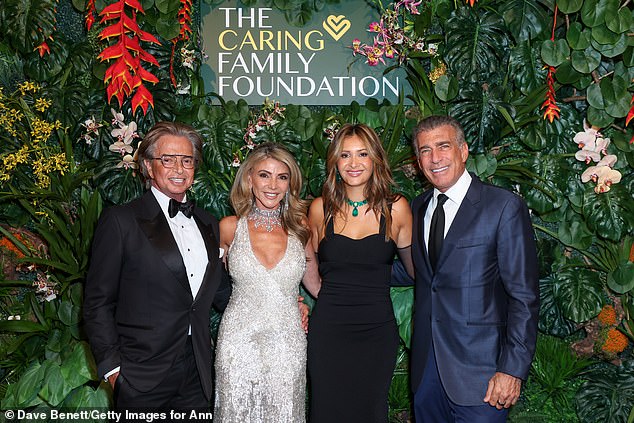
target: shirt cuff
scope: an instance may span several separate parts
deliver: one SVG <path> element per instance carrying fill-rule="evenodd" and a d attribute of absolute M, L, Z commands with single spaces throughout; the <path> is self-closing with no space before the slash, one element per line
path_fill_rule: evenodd
<path fill-rule="evenodd" d="M 104 378 L 104 381 L 108 382 L 108 377 L 120 371 L 120 366 L 119 366 L 114 369 L 106 373 L 103 378 Z"/>

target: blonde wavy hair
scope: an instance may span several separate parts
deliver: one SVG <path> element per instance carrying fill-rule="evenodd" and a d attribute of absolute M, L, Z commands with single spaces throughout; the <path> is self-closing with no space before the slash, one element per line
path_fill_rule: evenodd
<path fill-rule="evenodd" d="M 373 163 L 373 172 L 364 189 L 364 196 L 368 200 L 369 210 L 373 210 L 378 215 L 384 215 L 386 227 L 386 241 L 390 240 L 392 219 L 391 214 L 391 205 L 399 198 L 393 191 L 395 184 L 383 145 L 375 131 L 367 125 L 359 123 L 360 124 L 346 124 L 342 126 L 329 146 L 326 158 L 326 178 L 322 190 L 322 198 L 325 212 L 324 225 L 332 218 L 336 216 L 342 216 L 346 199 L 345 183 L 338 174 L 337 163 L 343 149 L 343 143 L 348 137 L 357 136 L 364 142 Z"/>
<path fill-rule="evenodd" d="M 262 161 L 271 158 L 285 164 L 289 170 L 289 187 L 287 193 L 282 201 L 282 213 L 281 217 L 282 227 L 287 233 L 295 235 L 305 246 L 311 234 L 305 224 L 307 202 L 300 198 L 303 180 L 300 169 L 294 157 L 286 148 L 279 144 L 271 142 L 267 142 L 256 146 L 242 163 L 236 175 L 230 194 L 230 201 L 237 216 L 241 218 L 246 216 L 251 212 L 255 200 L 248 179 L 256 165 Z"/>

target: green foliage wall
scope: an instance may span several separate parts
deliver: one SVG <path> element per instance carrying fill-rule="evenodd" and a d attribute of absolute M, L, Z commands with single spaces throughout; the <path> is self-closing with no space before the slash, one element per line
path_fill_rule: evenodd
<path fill-rule="evenodd" d="M 160 44 L 140 42 L 158 64 L 145 66 L 157 81 L 144 74 L 140 80 L 153 99 L 134 106 L 130 95 L 120 105 L 116 97 L 108 97 L 103 79 L 114 60 L 97 59 L 113 43 L 98 36 L 108 23 L 100 23 L 97 14 L 118 1 L 6 0 L 0 10 L 0 189 L 0 332 L 1 408 L 106 406 L 108 389 L 98 381 L 82 330 L 79 311 L 92 231 L 102 206 L 131 200 L 143 191 L 133 160 L 138 140 L 156 121 L 177 119 L 193 124 L 206 139 L 203 162 L 192 193 L 199 203 L 220 217 L 231 213 L 226 196 L 247 144 L 268 140 L 283 142 L 295 153 L 305 178 L 304 194 L 308 198 L 320 195 L 328 137 L 343 122 L 364 122 L 377 129 L 385 145 L 401 191 L 411 199 L 426 186 L 416 171 L 409 146 L 411 129 L 419 118 L 433 114 L 452 114 L 464 124 L 470 149 L 469 169 L 489 182 L 514 190 L 525 198 L 531 210 L 539 248 L 541 283 L 540 338 L 535 362 L 520 404 L 510 413 L 513 421 L 634 421 L 633 367 L 634 317 L 634 132 L 631 127 L 634 66 L 634 8 L 628 0 L 430 0 L 422 2 L 370 2 L 380 16 L 397 16 L 387 40 L 401 30 L 422 41 L 424 48 L 403 49 L 393 60 L 384 55 L 386 73 L 396 66 L 405 67 L 412 90 L 412 107 L 375 101 L 334 108 L 268 104 L 256 109 L 206 93 L 199 72 L 201 53 L 195 23 L 198 4 L 182 0 L 145 0 L 136 18 L 140 31 L 153 35 Z M 391 292 L 403 342 L 390 399 L 394 421 L 406 420 L 410 401 L 406 387 L 412 287 L 401 287 Z M 295 26 L 310 21 L 312 13 L 335 1 L 256 1 L 242 3 L 280 8 Z M 185 33 L 175 17 L 189 16 L 194 30 Z M 84 19 L 91 14 L 96 20 L 90 32 L 85 29 Z M 180 16 L 184 4 L 191 4 L 191 13 Z M 370 44 L 372 35 L 356 34 Z"/>

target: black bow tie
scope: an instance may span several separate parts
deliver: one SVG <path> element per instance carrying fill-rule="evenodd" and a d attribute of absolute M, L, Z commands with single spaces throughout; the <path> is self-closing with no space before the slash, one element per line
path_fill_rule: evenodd
<path fill-rule="evenodd" d="M 168 213 L 171 218 L 175 217 L 179 211 L 183 213 L 187 218 L 191 218 L 194 206 L 193 200 L 189 200 L 182 203 L 174 199 L 170 199 L 168 210 Z"/>

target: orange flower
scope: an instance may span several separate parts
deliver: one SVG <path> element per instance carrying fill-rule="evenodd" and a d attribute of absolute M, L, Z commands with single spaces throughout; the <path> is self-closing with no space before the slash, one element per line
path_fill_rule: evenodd
<path fill-rule="evenodd" d="M 97 56 L 101 62 L 115 60 L 105 72 L 104 83 L 108 84 L 106 91 L 108 102 L 115 96 L 121 108 L 124 100 L 136 91 L 132 99 L 133 114 L 139 106 L 145 115 L 149 106 L 153 106 L 153 97 L 143 84 L 144 81 L 156 84 L 159 79 L 140 65 L 142 61 L 159 67 L 159 63 L 154 56 L 143 49 L 140 44 L 141 41 L 160 45 L 159 41 L 151 34 L 140 29 L 136 19 L 136 12 L 145 13 L 138 0 L 120 0 L 107 6 L 100 13 L 101 19 L 100 23 L 114 22 L 101 31 L 98 37 L 103 40 L 117 39 Z M 130 17 L 126 12 L 126 7 L 133 9 Z"/>
<path fill-rule="evenodd" d="M 25 256 L 22 252 L 12 241 L 7 238 L 3 237 L 0 241 L 0 249 L 6 250 L 14 253 L 17 258 L 22 258 Z M 24 244 L 25 240 L 18 234 L 13 234 L 20 242 Z"/>
<path fill-rule="evenodd" d="M 633 96 L 630 103 L 632 104 L 632 105 L 626 118 L 626 121 L 625 126 L 628 126 L 629 123 L 632 118 L 634 118 L 634 96 Z"/>
<path fill-rule="evenodd" d="M 614 326 L 617 322 L 617 318 L 615 308 L 611 305 L 605 305 L 602 309 L 598 316 L 598 320 L 600 321 L 602 325 L 607 326 Z"/>
<path fill-rule="evenodd" d="M 625 335 L 617 329 L 613 328 L 608 331 L 606 335 L 605 341 L 601 347 L 602 351 L 608 354 L 617 354 L 623 351 L 628 345 L 628 341 Z"/>
<path fill-rule="evenodd" d="M 472 8 L 473 6 L 477 0 L 466 0 L 466 3 L 470 5 Z"/>
<path fill-rule="evenodd" d="M 555 118 L 559 119 L 559 113 L 560 109 L 556 103 L 554 81 L 554 76 L 556 69 L 550 65 L 548 68 L 548 73 L 546 78 L 547 86 L 547 92 L 545 96 L 545 100 L 540 109 L 545 109 L 543 116 L 544 119 L 548 119 L 551 124 Z"/>

